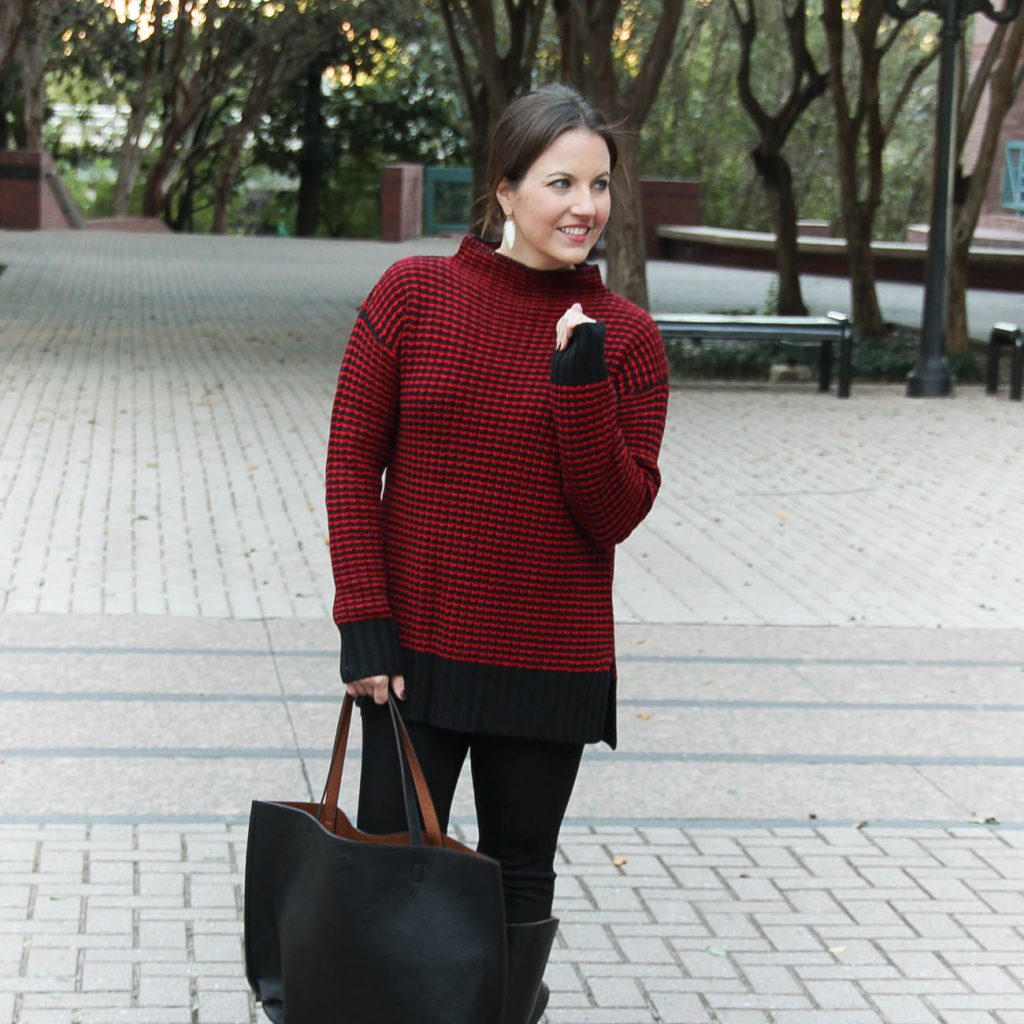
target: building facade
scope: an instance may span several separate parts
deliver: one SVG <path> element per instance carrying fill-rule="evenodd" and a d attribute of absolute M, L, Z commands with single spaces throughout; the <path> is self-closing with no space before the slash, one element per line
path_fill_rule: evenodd
<path fill-rule="evenodd" d="M 1022 89 L 1004 122 L 996 155 L 974 241 L 975 245 L 1024 246 L 1024 91 Z M 980 14 L 972 19 L 971 65 L 972 74 L 979 65 L 996 28 L 995 24 Z M 975 166 L 988 104 L 987 94 L 983 100 L 966 141 L 962 163 L 966 174 Z"/>

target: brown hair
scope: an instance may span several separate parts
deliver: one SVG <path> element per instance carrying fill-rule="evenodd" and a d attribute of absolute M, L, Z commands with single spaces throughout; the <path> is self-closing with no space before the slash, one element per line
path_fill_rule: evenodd
<path fill-rule="evenodd" d="M 485 235 L 498 234 L 504 215 L 496 198 L 496 191 L 503 180 L 517 186 L 537 158 L 564 132 L 575 129 L 589 130 L 602 138 L 608 147 L 610 159 L 610 170 L 614 171 L 619 155 L 614 131 L 602 115 L 576 90 L 566 85 L 554 83 L 526 94 L 512 101 L 501 115 L 491 139 L 488 166 L 487 210 L 484 222 Z"/>

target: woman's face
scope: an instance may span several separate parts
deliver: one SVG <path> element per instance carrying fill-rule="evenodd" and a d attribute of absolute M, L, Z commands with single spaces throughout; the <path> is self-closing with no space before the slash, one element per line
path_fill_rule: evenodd
<path fill-rule="evenodd" d="M 607 145 L 600 135 L 578 127 L 564 132 L 533 162 L 517 186 L 503 180 L 496 193 L 506 218 L 511 217 L 516 226 L 516 242 L 510 250 L 504 242 L 498 251 L 532 268 L 543 270 L 562 269 L 582 262 L 601 234 L 610 214 L 610 158 Z"/>

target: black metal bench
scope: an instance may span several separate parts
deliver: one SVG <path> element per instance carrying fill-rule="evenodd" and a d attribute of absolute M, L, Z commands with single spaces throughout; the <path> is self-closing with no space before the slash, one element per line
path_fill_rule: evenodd
<path fill-rule="evenodd" d="M 996 394 L 998 390 L 999 364 L 1002 346 L 1011 346 L 1011 366 L 1009 396 L 1011 401 L 1022 401 L 1022 383 L 1024 383 L 1024 331 L 1016 324 L 1000 322 L 993 326 L 988 343 L 987 358 L 986 393 Z"/>
<path fill-rule="evenodd" d="M 753 342 L 815 344 L 819 345 L 819 391 L 830 391 L 833 365 L 833 344 L 839 344 L 839 374 L 837 398 L 849 398 L 852 369 L 852 325 L 846 314 L 831 312 L 826 317 L 796 317 L 657 314 L 653 317 L 664 339 L 685 339 L 699 343 L 713 339 Z"/>

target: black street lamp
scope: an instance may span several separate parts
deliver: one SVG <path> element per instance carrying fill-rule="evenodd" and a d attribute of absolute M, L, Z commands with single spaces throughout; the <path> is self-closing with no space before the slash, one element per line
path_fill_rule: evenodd
<path fill-rule="evenodd" d="M 920 359 L 907 378 L 907 395 L 913 397 L 940 397 L 952 394 L 952 380 L 945 356 L 948 331 L 949 292 L 948 273 L 951 246 L 953 177 L 956 160 L 957 120 L 959 111 L 959 78 L 956 64 L 958 48 L 963 35 L 964 18 L 980 12 L 995 22 L 1010 22 L 1020 14 L 1024 0 L 1006 0 L 1000 10 L 989 0 L 885 0 L 886 12 L 900 20 L 906 20 L 925 10 L 939 14 L 942 21 L 934 180 L 930 224 Z"/>

